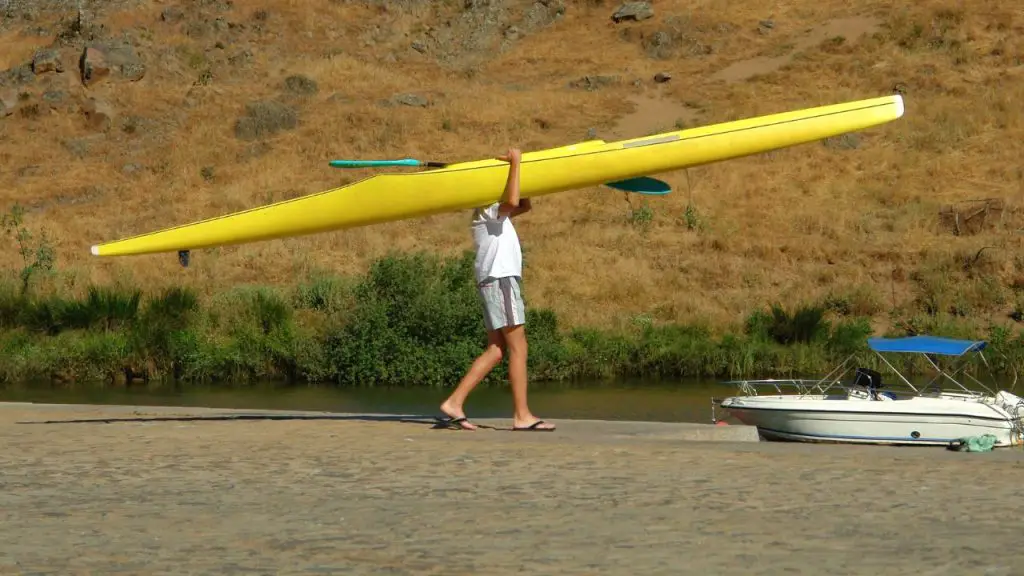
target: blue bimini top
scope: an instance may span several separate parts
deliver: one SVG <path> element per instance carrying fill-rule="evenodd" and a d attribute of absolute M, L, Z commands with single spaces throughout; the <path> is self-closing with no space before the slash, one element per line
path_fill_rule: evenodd
<path fill-rule="evenodd" d="M 971 351 L 980 351 L 988 344 L 984 341 L 961 340 L 923 335 L 909 337 L 893 338 L 868 338 L 868 344 L 871 349 L 877 352 L 912 353 L 945 355 L 952 356 L 960 356 Z"/>

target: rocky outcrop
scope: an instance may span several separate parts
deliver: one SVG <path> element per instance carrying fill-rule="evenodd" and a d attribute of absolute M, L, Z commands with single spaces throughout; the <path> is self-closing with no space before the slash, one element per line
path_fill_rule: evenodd
<path fill-rule="evenodd" d="M 406 10 L 416 6 L 418 10 L 429 9 L 435 11 L 434 18 L 424 18 L 427 23 L 417 37 L 399 40 L 393 37 L 395 29 L 384 22 L 364 34 L 364 43 L 368 46 L 385 44 L 395 40 L 401 43 L 403 52 L 417 57 L 421 54 L 431 56 L 442 64 L 468 68 L 477 62 L 489 59 L 507 50 L 518 41 L 548 26 L 562 18 L 567 9 L 565 0 L 538 0 L 522 10 L 512 0 L 466 0 L 461 4 L 462 10 L 455 14 L 448 13 L 450 4 L 439 2 L 424 2 L 412 3 Z"/>
<path fill-rule="evenodd" d="M 670 60 L 682 57 L 700 57 L 713 54 L 715 50 L 714 43 L 717 38 L 735 33 L 736 27 L 731 24 L 677 16 L 669 16 L 659 23 L 652 23 L 636 26 L 627 26 L 620 29 L 618 35 L 623 41 L 639 43 L 648 57 L 659 60 Z"/>
<path fill-rule="evenodd" d="M 634 2 L 627 2 L 620 6 L 611 17 L 616 23 L 624 21 L 641 21 L 654 17 L 654 10 L 649 2 L 632 1 Z"/>
<path fill-rule="evenodd" d="M 82 84 L 88 87 L 109 78 L 115 73 L 118 78 L 128 81 L 139 81 L 145 76 L 146 68 L 141 59 L 130 45 L 107 45 L 89 45 L 83 51 L 79 62 Z"/>
<path fill-rule="evenodd" d="M 0 87 L 6 86 L 15 87 L 22 86 L 31 83 L 35 78 L 35 73 L 33 72 L 31 63 L 16 66 L 6 71 L 0 72 Z"/>
<path fill-rule="evenodd" d="M 88 87 L 93 85 L 109 77 L 110 73 L 110 66 L 103 51 L 94 47 L 87 47 L 82 53 L 79 64 L 82 84 Z"/>
<path fill-rule="evenodd" d="M 64 73 L 64 66 L 59 52 L 55 50 L 40 50 L 33 56 L 32 66 L 33 72 L 37 75 L 45 74 L 49 72 Z"/>

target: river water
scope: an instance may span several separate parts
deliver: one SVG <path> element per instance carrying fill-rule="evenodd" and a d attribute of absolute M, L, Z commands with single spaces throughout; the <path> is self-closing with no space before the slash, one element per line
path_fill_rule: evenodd
<path fill-rule="evenodd" d="M 179 389 L 167 387 L 42 387 L 38 385 L 0 389 L 0 401 L 48 403 L 181 406 L 220 408 L 320 411 L 354 413 L 380 413 L 431 416 L 439 414 L 438 407 L 450 390 L 424 387 L 394 388 L 337 388 L 325 386 L 277 386 L 266 384 L 251 386 L 223 387 L 186 387 Z M 532 411 L 543 419 L 588 419 L 710 423 L 712 419 L 712 398 L 721 399 L 737 393 L 735 386 L 715 381 L 683 380 L 679 381 L 620 381 L 565 384 L 531 383 L 528 395 Z M 508 418 L 511 413 L 511 394 L 507 386 L 478 386 L 465 406 L 470 418 Z M 1010 381 L 996 383 L 995 388 L 1011 389 Z M 921 385 L 931 378 L 910 378 L 915 385 Z M 714 414 L 720 418 L 728 416 L 719 409 Z"/>
<path fill-rule="evenodd" d="M 0 390 L 0 401 L 50 403 L 179 406 L 250 409 L 306 410 L 356 413 L 394 413 L 434 416 L 449 390 L 428 388 L 339 388 L 302 386 L 288 387 L 262 385 L 241 387 L 189 387 L 178 390 L 161 387 L 54 388 L 16 387 Z M 709 381 L 631 382 L 589 382 L 570 385 L 546 384 L 531 384 L 528 394 L 531 410 L 540 417 L 555 419 L 589 419 L 711 423 L 711 397 L 723 398 L 736 392 L 733 386 Z M 479 386 L 470 396 L 465 408 L 470 417 L 508 418 L 511 413 L 511 394 L 507 386 Z"/>

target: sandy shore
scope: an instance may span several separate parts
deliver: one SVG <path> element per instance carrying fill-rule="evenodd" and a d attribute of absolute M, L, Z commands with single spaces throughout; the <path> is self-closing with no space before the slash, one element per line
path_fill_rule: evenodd
<path fill-rule="evenodd" d="M 852 447 L 746 442 L 740 430 L 711 442 L 687 441 L 685 426 L 558 422 L 565 428 L 557 433 L 464 432 L 437 430 L 415 419 L 217 419 L 225 410 L 81 407 L 0 404 L 0 573 L 33 574 L 915 574 L 1024 574 L 1020 521 L 1024 453 L 1019 448 L 975 455 L 930 448 Z"/>

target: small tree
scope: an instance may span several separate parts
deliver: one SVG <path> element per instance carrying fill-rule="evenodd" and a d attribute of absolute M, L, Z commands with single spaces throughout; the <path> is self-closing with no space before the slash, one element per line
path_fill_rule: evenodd
<path fill-rule="evenodd" d="M 0 224 L 6 235 L 14 238 L 17 243 L 19 253 L 22 258 L 23 266 L 19 275 L 21 282 L 21 294 L 25 295 L 28 291 L 33 275 L 40 270 L 47 271 L 52 270 L 55 260 L 55 252 L 44 232 L 36 244 L 33 240 L 33 235 L 23 224 L 24 209 L 16 203 L 8 214 L 0 215 Z"/>

